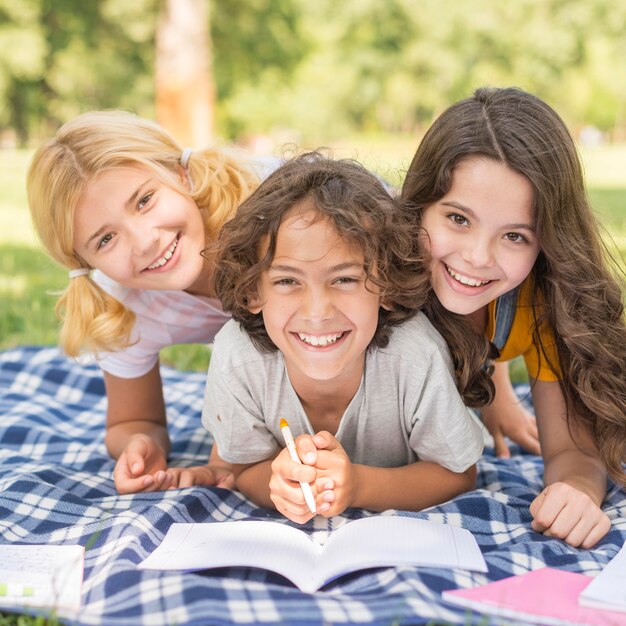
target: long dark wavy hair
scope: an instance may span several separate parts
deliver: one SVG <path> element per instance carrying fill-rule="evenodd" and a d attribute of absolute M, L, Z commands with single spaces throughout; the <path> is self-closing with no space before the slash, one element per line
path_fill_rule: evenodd
<path fill-rule="evenodd" d="M 225 310 L 230 312 L 246 331 L 259 350 L 272 351 L 277 349 L 266 332 L 262 316 L 249 311 L 250 303 L 257 299 L 259 279 L 270 266 L 275 252 L 277 233 L 283 219 L 297 205 L 305 200 L 311 201 L 321 219 L 329 219 L 342 239 L 363 252 L 367 282 L 377 287 L 386 308 L 380 307 L 377 329 L 370 345 L 383 347 L 387 344 L 392 327 L 412 317 L 429 300 L 430 282 L 425 258 L 420 250 L 419 235 L 420 229 L 391 196 L 379 179 L 356 161 L 345 159 L 336 160 L 318 152 L 310 152 L 291 159 L 269 176 L 239 208 L 235 216 L 222 227 L 214 246 L 206 251 L 215 261 L 213 287 Z M 259 259 L 260 242 L 267 237 L 266 253 Z M 470 392 L 461 378 L 458 387 L 462 396 Z M 481 371 L 481 362 L 476 358 L 473 365 Z"/>
<path fill-rule="evenodd" d="M 624 268 L 606 248 L 586 195 L 582 168 L 574 142 L 565 124 L 555 111 L 539 98 L 517 88 L 479 88 L 472 97 L 454 104 L 435 121 L 421 142 L 408 171 L 401 195 L 404 206 L 413 212 L 416 223 L 420 223 L 423 210 L 449 192 L 455 167 L 464 160 L 473 157 L 486 157 L 502 163 L 526 177 L 533 189 L 533 212 L 541 249 L 532 271 L 536 293 L 533 306 L 534 325 L 533 340 L 542 349 L 539 326 L 548 323 L 555 335 L 559 364 L 547 364 L 552 367 L 559 366 L 563 376 L 560 383 L 568 408 L 568 421 L 571 431 L 574 418 L 592 433 L 611 477 L 622 486 L 626 486 L 626 475 L 623 464 L 626 460 L 626 322 L 624 312 Z M 467 320 L 446 311 L 434 296 L 427 306 L 429 318 L 452 346 L 470 330 Z"/>

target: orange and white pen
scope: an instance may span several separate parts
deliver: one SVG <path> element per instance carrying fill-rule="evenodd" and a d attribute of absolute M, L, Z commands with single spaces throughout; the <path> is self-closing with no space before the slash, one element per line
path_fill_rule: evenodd
<path fill-rule="evenodd" d="M 302 463 L 297 453 L 293 436 L 291 432 L 287 421 L 282 417 L 280 420 L 280 428 L 285 440 L 286 446 L 292 460 L 297 463 L 302 464 Z M 301 481 L 299 481 L 307 505 L 312 513 L 316 515 L 316 506 L 312 491 L 309 483 Z"/>

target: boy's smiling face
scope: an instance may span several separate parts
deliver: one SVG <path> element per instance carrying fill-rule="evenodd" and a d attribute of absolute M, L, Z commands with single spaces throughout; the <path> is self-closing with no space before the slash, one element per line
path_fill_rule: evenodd
<path fill-rule="evenodd" d="M 297 392 L 300 385 L 322 383 L 358 386 L 362 375 L 366 350 L 377 328 L 380 297 L 374 285 L 366 282 L 363 253 L 342 239 L 331 222 L 317 212 L 311 200 L 305 199 L 297 204 L 284 217 L 277 234 L 275 254 L 269 269 L 262 274 L 258 286 L 259 302 L 250 308 L 253 313 L 261 312 L 268 335 L 283 354 L 291 381 Z M 268 245 L 266 240 L 261 244 L 260 257 L 265 254 Z"/>

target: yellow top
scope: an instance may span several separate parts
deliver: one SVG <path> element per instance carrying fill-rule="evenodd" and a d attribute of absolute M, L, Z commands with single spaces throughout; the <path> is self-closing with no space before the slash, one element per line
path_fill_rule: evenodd
<path fill-rule="evenodd" d="M 519 356 L 523 356 L 529 376 L 534 379 L 551 382 L 560 380 L 561 374 L 558 355 L 552 330 L 545 322 L 540 329 L 540 333 L 543 345 L 543 350 L 540 355 L 540 347 L 534 344 L 532 334 L 534 323 L 531 301 L 533 286 L 532 278 L 528 277 L 522 284 L 518 293 L 515 315 L 508 339 L 502 349 L 497 361 L 508 361 Z M 488 319 L 486 331 L 486 336 L 493 341 L 496 327 L 496 305 L 495 301 L 488 304 Z M 548 359 L 559 369 L 556 373 L 551 370 Z"/>
<path fill-rule="evenodd" d="M 288 422 L 283 418 L 280 419 L 280 424 L 279 424 L 281 429 L 285 427 L 288 427 Z"/>

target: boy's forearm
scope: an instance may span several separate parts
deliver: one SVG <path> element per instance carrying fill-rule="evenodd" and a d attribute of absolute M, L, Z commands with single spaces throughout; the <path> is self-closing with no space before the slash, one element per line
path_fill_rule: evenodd
<path fill-rule="evenodd" d="M 273 509 L 275 506 L 270 497 L 270 491 L 269 487 L 271 476 L 271 466 L 273 458 L 246 467 L 242 469 L 238 469 L 236 465 L 233 467 L 235 475 L 235 487 L 249 499 L 259 506 Z"/>
<path fill-rule="evenodd" d="M 446 501 L 460 494 L 475 489 L 476 467 L 472 466 L 462 473 L 455 473 L 433 462 L 419 461 L 410 465 L 396 468 L 383 468 L 360 465 L 354 465 L 357 475 L 357 487 L 354 500 L 350 506 L 379 511 L 393 508 L 402 510 L 417 511 Z"/>
<path fill-rule="evenodd" d="M 168 456 L 171 446 L 167 425 L 147 420 L 131 420 L 115 424 L 107 427 L 105 438 L 105 443 L 110 456 L 116 459 L 120 457 L 127 445 L 133 435 L 140 434 L 145 434 L 156 442 L 163 450 L 166 457 Z"/>

